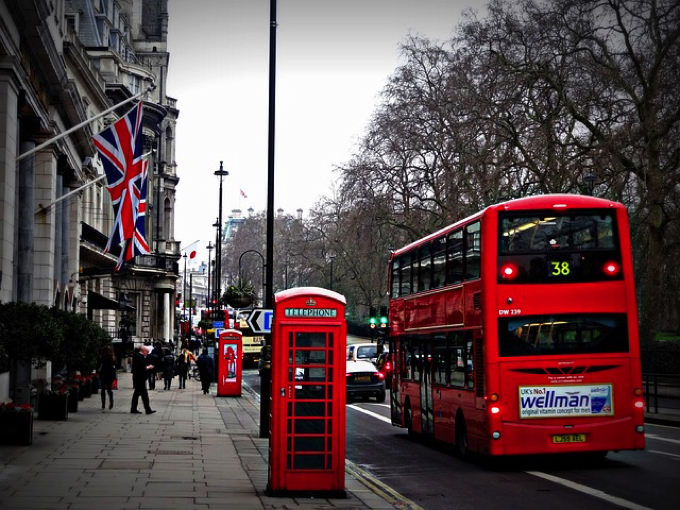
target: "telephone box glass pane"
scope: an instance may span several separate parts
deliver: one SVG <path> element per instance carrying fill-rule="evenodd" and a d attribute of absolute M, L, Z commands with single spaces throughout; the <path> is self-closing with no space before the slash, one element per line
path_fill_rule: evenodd
<path fill-rule="evenodd" d="M 325 451 L 324 446 L 325 441 L 323 436 L 319 437 L 295 437 L 295 452 L 321 452 Z"/>
<path fill-rule="evenodd" d="M 296 347 L 319 347 L 326 348 L 326 334 L 322 332 L 297 332 L 296 335 Z"/>
<path fill-rule="evenodd" d="M 324 469 L 324 455 L 294 455 L 294 469 Z"/>
<path fill-rule="evenodd" d="M 324 407 L 325 407 L 323 402 L 295 402 L 295 416 L 298 417 L 302 416 L 307 417 L 311 416 L 318 417 L 324 417 Z"/>
<path fill-rule="evenodd" d="M 326 365 L 326 350 L 296 350 L 295 355 L 295 365 L 314 364 L 319 364 Z"/>
<path fill-rule="evenodd" d="M 326 398 L 326 390 L 325 385 L 295 385 L 295 399 L 322 399 Z"/>
<path fill-rule="evenodd" d="M 312 420 L 308 419 L 304 420 L 300 419 L 294 420 L 294 434 L 324 434 L 324 424 L 325 420 L 322 419 L 318 420 Z"/>

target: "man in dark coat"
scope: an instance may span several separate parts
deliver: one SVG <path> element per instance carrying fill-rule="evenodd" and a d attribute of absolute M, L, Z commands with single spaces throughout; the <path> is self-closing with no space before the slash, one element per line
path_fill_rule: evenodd
<path fill-rule="evenodd" d="M 171 390 L 171 383 L 174 376 L 175 364 L 175 355 L 168 349 L 163 350 L 164 354 L 162 361 L 162 367 L 164 382 L 164 390 Z"/>
<path fill-rule="evenodd" d="M 131 413 L 136 414 L 142 414 L 136 409 L 140 395 L 147 415 L 157 412 L 151 409 L 146 385 L 148 376 L 150 370 L 153 374 L 154 364 L 148 364 L 147 357 L 149 352 L 149 348 L 143 345 L 138 348 L 133 355 L 132 368 L 133 385 L 134 389 L 131 406 Z"/>
<path fill-rule="evenodd" d="M 214 365 L 213 360 L 208 354 L 208 350 L 204 348 L 201 355 L 197 358 L 196 363 L 198 367 L 199 371 L 202 388 L 204 394 L 208 394 L 209 392 L 211 382 L 213 379 L 214 369 L 213 371 Z"/>

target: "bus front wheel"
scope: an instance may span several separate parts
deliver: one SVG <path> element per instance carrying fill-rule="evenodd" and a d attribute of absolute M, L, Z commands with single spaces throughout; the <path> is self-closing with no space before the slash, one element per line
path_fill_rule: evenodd
<path fill-rule="evenodd" d="M 467 459 L 469 455 L 467 434 L 466 425 L 465 421 L 461 413 L 457 413 L 455 424 L 455 449 L 458 455 L 462 459 Z"/>

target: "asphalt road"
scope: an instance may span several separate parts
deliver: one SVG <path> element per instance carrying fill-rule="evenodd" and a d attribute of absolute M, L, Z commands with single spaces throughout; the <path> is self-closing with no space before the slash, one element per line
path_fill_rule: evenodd
<path fill-rule="evenodd" d="M 647 508 L 676 510 L 680 504 L 680 429 L 647 424 L 647 446 L 646 451 L 610 452 L 606 458 L 598 461 L 582 457 L 547 456 L 506 459 L 496 462 L 482 460 L 462 461 L 441 444 L 425 444 L 409 439 L 405 431 L 389 424 L 389 405 L 370 402 L 354 402 L 347 405 L 346 457 L 362 469 L 417 505 L 427 510 L 450 509 L 504 509 L 511 508 L 534 509 L 595 509 L 618 508 L 641 509 Z M 245 371 L 244 380 L 259 392 L 259 378 L 255 371 Z"/>

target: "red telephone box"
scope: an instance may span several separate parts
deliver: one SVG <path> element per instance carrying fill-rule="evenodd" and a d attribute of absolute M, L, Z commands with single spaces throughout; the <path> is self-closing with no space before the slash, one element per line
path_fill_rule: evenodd
<path fill-rule="evenodd" d="M 219 337 L 217 358 L 218 362 L 217 396 L 241 396 L 242 376 L 242 334 L 239 330 L 229 329 L 222 331 Z"/>
<path fill-rule="evenodd" d="M 345 436 L 346 368 L 345 351 L 346 347 L 345 297 L 337 293 L 316 287 L 304 287 L 276 293 L 272 334 L 272 379 L 270 427 L 268 491 L 271 495 L 317 494 L 329 497 L 345 497 Z"/>

